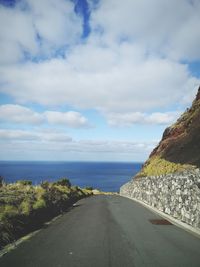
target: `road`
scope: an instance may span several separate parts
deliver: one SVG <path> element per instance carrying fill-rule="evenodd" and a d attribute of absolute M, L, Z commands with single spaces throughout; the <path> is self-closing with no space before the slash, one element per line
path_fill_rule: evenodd
<path fill-rule="evenodd" d="M 144 267 L 200 267 L 200 239 L 173 225 L 155 225 L 150 222 L 151 219 L 161 219 L 161 218 L 139 204 L 129 199 L 118 196 L 94 196 L 89 198 L 80 200 L 75 207 L 53 222 L 30 239 L 22 243 L 14 250 L 0 258 L 0 266 L 3 267 L 71 267 Z"/>

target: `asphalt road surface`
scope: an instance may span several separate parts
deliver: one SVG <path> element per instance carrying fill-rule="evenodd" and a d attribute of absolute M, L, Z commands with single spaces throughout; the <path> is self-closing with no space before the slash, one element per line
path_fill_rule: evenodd
<path fill-rule="evenodd" d="M 139 267 L 143 266 L 154 267 L 200 267 L 200 239 L 173 225 L 154 225 L 149 220 L 161 218 L 134 201 L 118 196 L 94 196 L 89 198 L 80 200 L 75 207 L 47 227 L 42 230 L 30 239 L 22 243 L 14 250 L 0 258 L 0 267 L 6 267 L 87 267 Z"/>

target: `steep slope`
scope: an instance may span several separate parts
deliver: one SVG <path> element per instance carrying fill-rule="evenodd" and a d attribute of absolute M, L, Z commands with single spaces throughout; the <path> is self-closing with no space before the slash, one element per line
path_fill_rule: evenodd
<path fill-rule="evenodd" d="M 172 173 L 179 171 L 196 167 L 200 167 L 200 87 L 199 87 L 197 95 L 195 99 L 192 104 L 191 108 L 187 109 L 177 121 L 176 123 L 169 127 L 164 131 L 162 139 L 156 148 L 151 152 L 149 159 L 145 163 L 142 169 L 135 177 L 138 178 L 143 176 L 158 175 Z"/>

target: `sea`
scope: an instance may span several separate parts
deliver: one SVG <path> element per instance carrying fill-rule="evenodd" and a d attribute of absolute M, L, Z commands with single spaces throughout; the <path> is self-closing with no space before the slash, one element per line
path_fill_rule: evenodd
<path fill-rule="evenodd" d="M 56 162 L 38 161 L 40 162 L 32 161 L 34 162 L 26 161 L 0 161 L 0 174 L 3 178 L 6 183 L 12 183 L 18 180 L 31 180 L 34 185 L 40 184 L 43 181 L 48 181 L 53 182 L 60 178 L 66 177 L 71 181 L 72 185 L 76 185 L 82 187 L 91 186 L 96 189 L 109 192 L 118 192 L 121 186 L 132 178 L 141 168 L 143 163 L 123 162 Z"/>

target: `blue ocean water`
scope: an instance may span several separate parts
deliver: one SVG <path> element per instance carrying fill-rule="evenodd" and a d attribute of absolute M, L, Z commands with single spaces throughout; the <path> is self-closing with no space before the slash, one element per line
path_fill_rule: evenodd
<path fill-rule="evenodd" d="M 91 186 L 100 190 L 107 191 L 118 192 L 121 185 L 122 185 L 128 181 L 141 169 L 142 163 L 135 163 L 113 162 L 115 163 L 107 162 L 28 162 L 0 161 L 0 176 L 2 176 L 6 182 L 14 182 L 18 180 L 23 179 L 31 180 L 33 184 L 37 184 L 45 180 L 54 181 L 62 177 L 66 177 L 69 178 L 72 184 L 80 186 L 80 187 Z"/>

